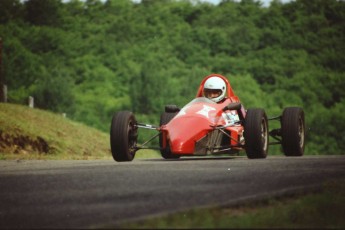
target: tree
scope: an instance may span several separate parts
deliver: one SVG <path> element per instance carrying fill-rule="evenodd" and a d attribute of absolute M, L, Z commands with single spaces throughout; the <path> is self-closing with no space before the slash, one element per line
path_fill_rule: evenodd
<path fill-rule="evenodd" d="M 73 113 L 73 106 L 75 99 L 73 92 L 73 84 L 72 80 L 65 76 L 67 75 L 56 68 L 52 73 L 55 77 L 50 77 L 45 73 L 46 77 L 37 80 L 35 84 L 31 87 L 32 95 L 35 99 L 35 105 L 39 108 L 61 113 L 65 112 L 66 113 Z"/>
<path fill-rule="evenodd" d="M 43 26 L 43 25 L 48 26 L 60 26 L 62 16 L 61 13 L 62 4 L 61 0 L 29 0 L 24 3 L 26 14 L 26 15 L 25 19 L 29 22 L 34 25 Z"/>
<path fill-rule="evenodd" d="M 23 7 L 20 1 L 21 0 L 4 0 L 0 1 L 0 24 L 4 24 L 14 20 L 21 19 L 23 18 Z"/>

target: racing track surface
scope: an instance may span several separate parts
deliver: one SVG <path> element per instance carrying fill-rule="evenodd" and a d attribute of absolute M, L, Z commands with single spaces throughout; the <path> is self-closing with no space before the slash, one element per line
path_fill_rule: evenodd
<path fill-rule="evenodd" d="M 326 181 L 337 178 L 345 179 L 345 156 L 315 157 L 317 156 L 289 157 L 280 156 L 259 160 L 249 160 L 245 157 L 191 158 L 183 158 L 179 160 L 164 160 L 160 159 L 138 160 L 127 163 L 118 163 L 111 160 L 103 161 L 0 161 L 0 228 L 96 228 L 108 226 L 118 226 L 122 221 L 134 219 L 197 207 L 217 205 L 228 205 L 243 201 L 268 197 L 304 190 L 314 189 Z"/>

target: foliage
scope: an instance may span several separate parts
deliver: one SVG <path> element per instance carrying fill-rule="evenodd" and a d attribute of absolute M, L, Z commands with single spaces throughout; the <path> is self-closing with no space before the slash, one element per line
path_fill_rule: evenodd
<path fill-rule="evenodd" d="M 307 154 L 343 154 L 345 125 L 342 117 L 345 82 L 345 45 L 344 41 L 345 23 L 345 2 L 334 0 L 298 0 L 285 3 L 274 0 L 269 7 L 263 7 L 260 1 L 252 0 L 233 1 L 224 0 L 218 5 L 193 0 L 144 0 L 140 2 L 128 0 L 89 0 L 85 1 L 39 0 L 2 0 L 0 4 L 0 35 L 3 40 L 3 71 L 8 88 L 10 102 L 23 103 L 29 95 L 34 95 L 38 107 L 61 113 L 66 112 L 70 118 L 108 132 L 111 118 L 114 112 L 120 110 L 133 110 L 143 122 L 157 122 L 165 104 L 175 104 L 181 107 L 194 97 L 199 83 L 204 76 L 213 73 L 220 73 L 228 77 L 235 91 L 240 97 L 246 107 L 264 107 L 270 116 L 279 115 L 285 106 L 300 106 L 304 108 L 309 131 L 308 135 Z"/>

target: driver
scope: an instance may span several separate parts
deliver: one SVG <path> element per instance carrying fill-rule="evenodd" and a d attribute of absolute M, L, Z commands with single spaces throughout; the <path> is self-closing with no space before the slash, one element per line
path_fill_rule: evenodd
<path fill-rule="evenodd" d="M 203 92 L 203 96 L 217 103 L 222 102 L 225 97 L 226 93 L 226 85 L 224 81 L 224 80 L 219 77 L 215 76 L 213 76 L 206 80 L 206 81 L 204 84 Z"/>

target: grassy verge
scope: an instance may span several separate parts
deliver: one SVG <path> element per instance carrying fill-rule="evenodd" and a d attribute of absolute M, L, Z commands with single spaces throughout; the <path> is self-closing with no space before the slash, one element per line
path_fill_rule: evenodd
<path fill-rule="evenodd" d="M 335 181 L 326 183 L 320 192 L 304 195 L 272 199 L 260 202 L 245 204 L 237 207 L 219 208 L 200 209 L 177 213 L 158 218 L 154 218 L 142 221 L 123 224 L 120 228 L 143 229 L 184 228 L 309 228 L 313 229 L 318 228 L 330 228 L 345 229 L 345 223 L 344 217 L 345 209 L 345 181 Z"/>
<path fill-rule="evenodd" d="M 108 135 L 97 130 L 63 117 L 62 115 L 38 109 L 31 109 L 26 106 L 0 103 L 0 136 L 1 140 L 0 149 L 2 159 L 94 159 L 99 159 L 110 158 L 109 141 Z"/>
<path fill-rule="evenodd" d="M 159 152 L 154 150 L 144 149 L 137 151 L 134 159 L 143 159 L 158 158 L 162 158 Z"/>
<path fill-rule="evenodd" d="M 112 160 L 110 149 L 109 134 L 63 117 L 62 115 L 38 109 L 32 109 L 26 106 L 4 103 L 0 103 L 0 160 L 23 159 L 28 160 L 32 159 L 53 160 L 107 159 Z M 136 158 L 150 158 L 159 156 L 156 151 L 148 150 L 141 150 L 136 153 Z"/>

